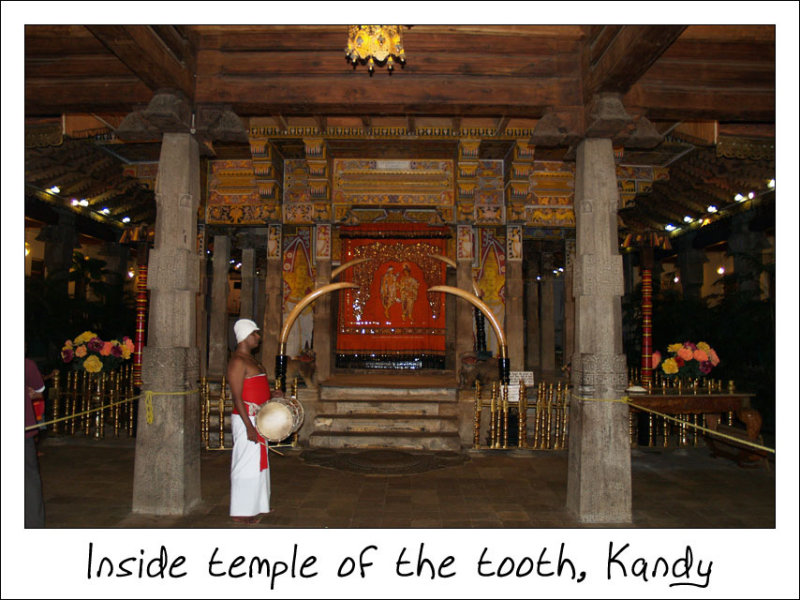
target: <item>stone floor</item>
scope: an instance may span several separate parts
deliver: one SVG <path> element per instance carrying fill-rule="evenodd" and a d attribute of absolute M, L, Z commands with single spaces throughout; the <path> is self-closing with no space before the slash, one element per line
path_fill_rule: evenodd
<path fill-rule="evenodd" d="M 387 476 L 345 471 L 311 464 L 302 459 L 300 450 L 290 450 L 282 456 L 271 454 L 272 510 L 255 528 L 575 528 L 583 526 L 565 509 L 567 462 L 566 452 L 468 452 L 468 461 L 421 473 Z M 202 503 L 192 514 L 180 518 L 133 515 L 131 510 L 134 446 L 130 440 L 100 442 L 52 438 L 41 443 L 40 456 L 48 528 L 240 528 L 228 518 L 230 451 L 202 452 Z M 775 528 L 775 464 L 745 469 L 726 459 L 712 458 L 705 447 L 679 450 L 642 449 L 632 450 L 633 526 L 642 528 Z"/>

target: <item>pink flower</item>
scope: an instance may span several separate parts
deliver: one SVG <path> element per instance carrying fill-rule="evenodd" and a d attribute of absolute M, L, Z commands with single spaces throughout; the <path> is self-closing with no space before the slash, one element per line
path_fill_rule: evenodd
<path fill-rule="evenodd" d="M 72 361 L 74 354 L 72 349 L 67 347 L 63 347 L 61 353 L 62 359 L 64 363 L 68 363 Z"/>
<path fill-rule="evenodd" d="M 678 356 L 685 361 L 690 361 L 693 357 L 694 350 L 689 347 L 685 345 L 685 346 L 680 349 L 677 353 Z"/>
<path fill-rule="evenodd" d="M 87 346 L 88 350 L 92 352 L 101 352 L 103 348 L 104 343 L 99 337 L 95 337 L 88 341 Z"/>
<path fill-rule="evenodd" d="M 720 360 L 717 354 L 714 349 L 710 349 L 709 354 L 710 361 L 713 366 L 717 366 L 719 364 Z"/>
<path fill-rule="evenodd" d="M 688 341 L 684 343 L 684 347 L 688 347 L 689 348 L 693 351 L 697 349 L 697 346 L 693 343 Z"/>
<path fill-rule="evenodd" d="M 110 342 L 105 342 L 102 349 L 100 350 L 100 354 L 103 356 L 107 356 L 111 355 L 112 348 L 113 344 Z"/>
<path fill-rule="evenodd" d="M 84 344 L 80 344 L 75 350 L 75 354 L 78 358 L 82 358 L 86 356 L 87 352 L 87 348 Z"/>
<path fill-rule="evenodd" d="M 700 372 L 704 375 L 708 375 L 711 371 L 713 367 L 712 363 L 709 361 L 704 361 L 700 363 L 699 368 Z"/>
<path fill-rule="evenodd" d="M 117 345 L 114 345 L 111 349 L 111 353 L 114 357 L 118 358 L 122 357 L 123 353 L 123 351 L 121 347 Z"/>
<path fill-rule="evenodd" d="M 652 355 L 651 360 L 651 368 L 653 369 L 657 368 L 661 361 L 661 354 L 659 351 L 655 351 Z"/>
<path fill-rule="evenodd" d="M 699 349 L 698 349 L 694 351 L 693 356 L 694 359 L 701 363 L 705 362 L 709 360 L 709 357 L 707 353 Z"/>

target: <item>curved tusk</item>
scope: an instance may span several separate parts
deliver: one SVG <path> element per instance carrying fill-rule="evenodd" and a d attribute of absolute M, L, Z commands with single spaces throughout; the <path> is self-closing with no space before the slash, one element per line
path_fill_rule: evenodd
<path fill-rule="evenodd" d="M 503 359 L 507 358 L 507 346 L 505 336 L 495 316 L 487 305 L 475 295 L 461 289 L 450 286 L 435 286 L 428 288 L 427 293 L 439 291 L 452 294 L 460 297 L 471 303 L 481 311 L 491 323 L 497 337 L 501 356 Z"/>
<path fill-rule="evenodd" d="M 330 279 L 332 280 L 341 273 L 347 269 L 358 264 L 371 260 L 373 260 L 369 258 L 356 258 L 345 263 L 341 265 L 335 269 L 331 272 Z"/>
<path fill-rule="evenodd" d="M 457 268 L 457 264 L 451 259 L 450 258 L 443 255 L 437 254 L 432 254 L 431 257 L 441 261 L 445 263 L 449 266 L 455 268 Z"/>
<path fill-rule="evenodd" d="M 280 338 L 279 355 L 285 355 L 285 344 L 292 326 L 299 315 L 307 306 L 321 296 L 336 290 L 350 288 L 358 288 L 358 284 L 346 282 L 338 282 L 324 285 L 308 294 L 297 304 L 288 316 L 281 332 Z"/>

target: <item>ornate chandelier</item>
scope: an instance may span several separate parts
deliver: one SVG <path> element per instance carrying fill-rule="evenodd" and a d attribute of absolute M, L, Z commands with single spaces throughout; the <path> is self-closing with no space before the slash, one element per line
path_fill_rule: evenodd
<path fill-rule="evenodd" d="M 401 30 L 401 26 L 369 25 L 351 25 L 349 29 L 347 46 L 345 50 L 346 57 L 355 64 L 367 62 L 370 75 L 374 70 L 375 62 L 387 64 L 389 71 L 393 70 L 395 58 L 401 63 L 405 63 L 405 56 Z"/>

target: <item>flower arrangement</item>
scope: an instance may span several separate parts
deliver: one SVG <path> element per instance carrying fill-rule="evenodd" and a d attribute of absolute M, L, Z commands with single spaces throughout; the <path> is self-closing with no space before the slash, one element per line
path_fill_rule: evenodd
<path fill-rule="evenodd" d="M 719 364 L 720 360 L 714 349 L 708 344 L 702 341 L 696 344 L 687 342 L 668 345 L 667 351 L 672 355 L 662 361 L 661 353 L 657 351 L 652 354 L 652 368 L 656 369 L 660 363 L 663 374 L 669 378 L 676 377 L 694 379 L 708 376 L 713 368 Z"/>
<path fill-rule="evenodd" d="M 117 340 L 104 341 L 91 331 L 85 331 L 73 340 L 67 340 L 61 350 L 61 356 L 64 363 L 71 365 L 73 369 L 93 373 L 112 370 L 118 367 L 132 356 L 134 349 L 133 341 L 127 335 L 121 342 Z"/>

